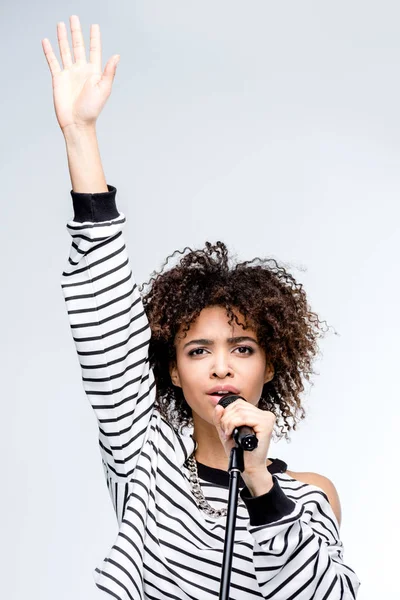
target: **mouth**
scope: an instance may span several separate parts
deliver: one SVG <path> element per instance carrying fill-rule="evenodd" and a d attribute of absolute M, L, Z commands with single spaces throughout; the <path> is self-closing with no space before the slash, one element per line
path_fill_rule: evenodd
<path fill-rule="evenodd" d="M 211 400 L 214 406 L 216 406 L 222 397 L 223 398 L 231 394 L 230 392 L 228 393 L 223 395 L 213 394 L 207 394 L 207 395 Z"/>
<path fill-rule="evenodd" d="M 214 405 L 217 405 L 220 399 L 233 394 L 239 394 L 239 390 L 233 386 L 217 386 L 209 390 L 207 394 L 211 399 Z"/>

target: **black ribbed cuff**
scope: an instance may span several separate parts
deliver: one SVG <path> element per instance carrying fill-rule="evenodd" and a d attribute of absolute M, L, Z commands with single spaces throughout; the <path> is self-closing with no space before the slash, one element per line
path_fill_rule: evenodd
<path fill-rule="evenodd" d="M 286 496 L 280 486 L 277 478 L 272 475 L 274 484 L 272 488 L 266 493 L 262 495 L 253 497 L 246 485 L 239 493 L 246 506 L 249 513 L 250 521 L 250 525 L 255 526 L 268 524 L 277 521 L 291 513 L 295 507 L 295 502 Z"/>
<path fill-rule="evenodd" d="M 96 193 L 84 193 L 76 192 L 72 190 L 70 191 L 72 198 L 74 212 L 74 216 L 73 220 L 77 222 L 101 222 L 117 218 L 120 214 L 116 207 L 116 187 L 107 184 L 108 192 Z"/>

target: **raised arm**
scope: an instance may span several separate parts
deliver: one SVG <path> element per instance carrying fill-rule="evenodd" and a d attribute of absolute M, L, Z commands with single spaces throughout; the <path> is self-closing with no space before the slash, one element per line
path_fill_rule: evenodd
<path fill-rule="evenodd" d="M 60 51 L 64 69 L 60 67 L 47 38 L 41 41 L 52 75 L 54 103 L 57 119 L 65 139 L 72 186 L 71 194 L 75 216 L 66 224 L 72 239 L 68 263 L 62 275 L 62 287 L 72 333 L 82 372 L 83 387 L 98 419 L 100 448 L 107 476 L 116 482 L 128 481 L 133 475 L 138 455 L 144 443 L 154 406 L 155 390 L 153 374 L 149 366 L 148 355 L 150 329 L 137 286 L 132 275 L 123 234 L 125 216 L 115 207 L 116 188 L 106 183 L 100 157 L 96 133 L 96 120 L 110 93 L 115 71 L 114 57 L 109 60 L 102 74 L 100 32 L 98 25 L 91 25 L 90 63 L 86 62 L 83 38 L 78 17 L 70 18 L 75 63 L 71 58 L 65 24 L 58 24 L 57 28 Z"/>

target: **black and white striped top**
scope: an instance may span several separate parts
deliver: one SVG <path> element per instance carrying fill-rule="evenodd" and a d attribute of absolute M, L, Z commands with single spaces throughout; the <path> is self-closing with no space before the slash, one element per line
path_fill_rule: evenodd
<path fill-rule="evenodd" d="M 218 598 L 224 542 L 225 517 L 213 518 L 199 510 L 190 489 L 188 469 L 185 462 L 194 450 L 194 441 L 191 435 L 179 435 L 154 407 L 156 390 L 154 376 L 149 366 L 148 349 L 151 333 L 138 288 L 132 274 L 123 234 L 125 218 L 115 207 L 116 188 L 109 185 L 108 192 L 95 194 L 71 193 L 75 217 L 66 224 L 72 240 L 68 265 L 62 275 L 62 287 L 73 337 L 81 368 L 84 388 L 98 421 L 100 450 L 107 484 L 118 521 L 119 533 L 107 556 L 93 572 L 96 586 L 117 600 L 147 600 L 164 599 L 194 600 Z M 343 545 L 339 536 L 339 526 L 325 493 L 316 486 L 302 483 L 287 475 L 284 461 L 273 459 L 269 468 L 275 485 L 267 494 L 253 498 L 243 483 L 239 495 L 230 594 L 231 600 L 248 600 L 259 598 L 278 600 L 349 600 L 356 597 L 360 582 L 354 571 L 343 562 Z M 199 464 L 199 476 L 206 499 L 216 508 L 226 506 L 228 494 L 227 473 Z"/>

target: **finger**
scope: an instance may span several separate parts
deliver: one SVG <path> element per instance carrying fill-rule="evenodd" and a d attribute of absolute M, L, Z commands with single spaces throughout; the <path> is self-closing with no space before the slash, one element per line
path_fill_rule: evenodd
<path fill-rule="evenodd" d="M 242 426 L 255 427 L 260 425 L 260 417 L 256 414 L 250 411 L 243 412 L 243 410 L 235 413 L 226 414 L 221 421 L 220 425 L 222 429 L 228 437 L 232 435 L 235 429 Z"/>
<path fill-rule="evenodd" d="M 222 424 L 222 419 L 225 413 L 225 409 L 221 405 L 217 405 L 214 410 L 213 419 L 213 421 L 221 440 L 223 440 L 224 443 L 227 442 L 229 436 L 225 434 L 225 428 Z"/>
<path fill-rule="evenodd" d="M 229 431 L 229 427 L 227 427 L 226 420 L 225 410 L 223 409 L 223 410 L 218 412 L 217 415 L 217 420 L 216 427 L 219 435 L 224 442 L 225 442 L 229 439 L 230 435 Z"/>
<path fill-rule="evenodd" d="M 62 63 L 64 68 L 69 68 L 73 65 L 69 43 L 68 39 L 66 26 L 64 22 L 59 22 L 57 25 L 57 34 L 60 52 Z"/>
<path fill-rule="evenodd" d="M 90 34 L 90 47 L 89 62 L 95 66 L 97 71 L 101 74 L 102 68 L 101 43 L 101 39 L 100 26 L 97 24 L 92 24 Z"/>
<path fill-rule="evenodd" d="M 110 87 L 114 79 L 117 65 L 119 61 L 119 55 L 115 55 L 110 58 L 105 67 L 102 77 L 101 81 L 99 83 L 99 87 L 103 86 Z"/>
<path fill-rule="evenodd" d="M 220 424 L 221 419 L 225 411 L 224 407 L 220 405 L 216 405 L 214 409 L 213 417 L 213 421 L 214 425 L 217 429 L 221 429 Z"/>
<path fill-rule="evenodd" d="M 46 38 L 42 40 L 42 44 L 43 50 L 53 78 L 57 73 L 61 72 L 61 68 L 55 55 L 52 48 L 50 41 Z"/>
<path fill-rule="evenodd" d="M 72 15 L 70 18 L 70 22 L 72 41 L 73 50 L 74 54 L 75 62 L 86 62 L 86 58 L 84 40 L 80 23 L 78 15 Z"/>

